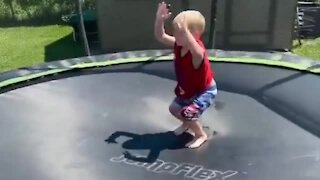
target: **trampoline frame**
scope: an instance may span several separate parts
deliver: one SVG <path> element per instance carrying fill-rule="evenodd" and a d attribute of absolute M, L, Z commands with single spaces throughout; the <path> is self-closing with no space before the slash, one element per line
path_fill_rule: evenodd
<path fill-rule="evenodd" d="M 134 51 L 114 53 L 95 56 L 90 56 L 78 58 L 67 59 L 49 63 L 45 63 L 37 66 L 22 68 L 0 74 L 0 90 L 8 86 L 51 75 L 68 71 L 80 69 L 100 67 L 132 63 L 142 63 L 168 61 L 172 59 L 173 55 L 171 50 L 148 50 L 146 51 Z M 235 51 L 214 50 L 212 49 L 208 51 L 210 62 L 238 63 L 253 64 L 277 67 L 302 71 L 310 73 L 320 74 L 320 62 L 287 53 L 257 52 Z"/>

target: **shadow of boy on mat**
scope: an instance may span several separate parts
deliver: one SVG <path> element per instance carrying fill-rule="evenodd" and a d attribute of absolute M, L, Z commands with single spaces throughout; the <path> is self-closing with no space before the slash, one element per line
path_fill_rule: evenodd
<path fill-rule="evenodd" d="M 149 150 L 150 152 L 147 157 L 138 157 L 133 155 L 127 151 L 124 152 L 124 157 L 130 160 L 142 162 L 147 162 L 151 163 L 156 161 L 159 156 L 161 151 L 168 149 L 172 150 L 185 148 L 185 144 L 192 140 L 192 135 L 188 133 L 184 133 L 178 136 L 171 131 L 167 132 L 151 134 L 143 134 L 141 135 L 128 132 L 123 132 L 119 131 L 112 134 L 109 138 L 104 141 L 110 144 L 111 143 L 117 143 L 116 139 L 122 136 L 124 136 L 130 139 L 122 143 L 122 147 L 127 150 Z"/>

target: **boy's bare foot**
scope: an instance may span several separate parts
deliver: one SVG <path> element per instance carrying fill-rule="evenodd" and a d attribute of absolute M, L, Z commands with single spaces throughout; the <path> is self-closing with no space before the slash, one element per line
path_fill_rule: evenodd
<path fill-rule="evenodd" d="M 174 134 L 176 135 L 180 135 L 184 133 L 184 132 L 188 130 L 188 128 L 187 124 L 183 123 L 181 124 L 183 125 L 181 125 L 177 128 L 174 130 Z"/>
<path fill-rule="evenodd" d="M 203 135 L 199 136 L 195 136 L 193 140 L 186 145 L 187 147 L 192 149 L 200 147 L 202 144 L 206 142 L 208 137 L 206 136 L 208 135 Z"/>

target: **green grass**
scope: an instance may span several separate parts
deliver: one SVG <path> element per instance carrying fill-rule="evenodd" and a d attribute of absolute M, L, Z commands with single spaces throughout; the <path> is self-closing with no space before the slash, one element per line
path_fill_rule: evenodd
<path fill-rule="evenodd" d="M 29 27 L 0 28 L 0 72 L 12 70 L 17 68 L 26 67 L 39 64 L 50 61 L 83 56 L 85 55 L 83 50 L 79 44 L 73 42 L 71 34 L 72 30 L 71 27 L 66 26 L 54 25 L 49 26 Z"/>
<path fill-rule="evenodd" d="M 304 57 L 310 58 L 314 60 L 319 60 L 320 62 L 320 38 L 316 38 L 318 39 L 303 40 L 302 43 L 302 45 L 294 48 L 292 51 L 293 53 L 298 55 Z M 294 43 L 294 45 L 296 45 L 298 44 L 296 40 Z"/>

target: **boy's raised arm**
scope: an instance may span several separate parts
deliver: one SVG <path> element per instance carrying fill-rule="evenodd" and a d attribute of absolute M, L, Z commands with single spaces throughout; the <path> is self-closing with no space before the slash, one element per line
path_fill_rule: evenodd
<path fill-rule="evenodd" d="M 175 38 L 174 37 L 167 34 L 166 33 L 164 27 L 164 21 L 168 19 L 169 18 L 171 14 L 168 8 L 166 3 L 162 2 L 163 3 L 159 3 L 155 21 L 154 28 L 154 34 L 156 39 L 160 42 L 166 45 L 173 47 L 175 42 Z"/>

